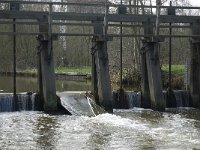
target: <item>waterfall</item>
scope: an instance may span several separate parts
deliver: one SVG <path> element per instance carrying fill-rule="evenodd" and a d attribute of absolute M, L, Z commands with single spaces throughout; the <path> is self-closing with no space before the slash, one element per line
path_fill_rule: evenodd
<path fill-rule="evenodd" d="M 19 94 L 21 95 L 17 95 L 17 100 L 18 104 L 17 102 L 18 110 L 21 111 L 29 110 L 29 95 L 23 95 Z"/>
<path fill-rule="evenodd" d="M 13 94 L 9 94 L 1 93 L 0 96 L 0 112 L 10 112 L 18 110 L 17 111 L 35 110 L 35 108 L 36 102 L 35 104 L 36 95 L 35 93 L 31 94 L 19 94 L 17 95 L 17 99 L 14 103 L 13 96 Z"/>
<path fill-rule="evenodd" d="M 31 104 L 32 108 L 31 109 L 32 111 L 36 110 L 35 107 L 36 103 L 35 102 L 36 97 L 36 93 L 33 93 L 31 96 Z"/>
<path fill-rule="evenodd" d="M 176 98 L 177 106 L 178 107 L 189 107 L 189 93 L 187 91 L 183 91 L 179 90 L 180 91 L 174 91 L 174 94 Z"/>
<path fill-rule="evenodd" d="M 140 107 L 141 107 L 141 93 L 140 92 L 136 93 L 138 92 L 126 92 L 128 103 L 129 108 Z"/>
<path fill-rule="evenodd" d="M 2 95 L 0 97 L 0 112 L 11 112 L 13 109 L 13 101 L 11 97 L 10 96 Z"/>
<path fill-rule="evenodd" d="M 113 94 L 113 100 L 114 108 L 119 109 L 128 109 L 136 107 L 141 107 L 141 92 L 135 92 L 127 91 L 129 92 L 124 92 L 122 96 L 122 99 L 120 99 L 120 95 L 119 91 L 114 91 Z"/>

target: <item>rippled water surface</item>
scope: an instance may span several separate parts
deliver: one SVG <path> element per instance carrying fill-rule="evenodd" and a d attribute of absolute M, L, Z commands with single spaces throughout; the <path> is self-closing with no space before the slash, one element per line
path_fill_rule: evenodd
<path fill-rule="evenodd" d="M 164 113 L 157 112 L 149 110 L 134 109 L 132 110 L 118 110 L 113 114 L 104 114 L 94 117 L 78 116 L 56 115 L 52 115 L 41 112 L 25 112 L 3 113 L 0 114 L 0 145 L 1 149 L 17 149 L 22 150 L 35 149 L 60 150 L 67 149 L 65 150 L 98 149 L 116 149 L 120 150 L 145 149 L 200 149 L 200 111 L 194 109 L 182 110 Z"/>

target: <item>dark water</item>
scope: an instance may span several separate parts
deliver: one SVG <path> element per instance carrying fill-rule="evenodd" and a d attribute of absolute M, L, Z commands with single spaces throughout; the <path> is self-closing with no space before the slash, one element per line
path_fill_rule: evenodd
<path fill-rule="evenodd" d="M 200 111 L 191 109 L 192 110 L 184 110 L 174 113 L 162 113 L 149 110 L 135 109 L 125 111 L 121 110 L 115 111 L 115 114 L 103 114 L 95 117 L 77 116 L 57 115 L 57 116 L 46 114 L 42 112 L 26 112 L 4 113 L 0 113 L 0 145 L 1 149 L 36 150 L 36 149 L 49 150 L 83 150 L 81 149 L 90 150 L 133 150 L 148 149 L 152 150 L 156 149 L 163 150 L 185 150 L 200 149 Z"/>

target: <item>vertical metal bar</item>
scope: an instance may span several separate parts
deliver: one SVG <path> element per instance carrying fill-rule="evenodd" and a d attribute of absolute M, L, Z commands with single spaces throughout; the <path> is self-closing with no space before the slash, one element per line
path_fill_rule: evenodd
<path fill-rule="evenodd" d="M 13 99 L 15 103 L 17 99 L 16 88 L 16 36 L 14 33 L 13 38 Z M 13 22 L 13 33 L 17 32 L 16 31 L 16 24 L 15 23 L 16 19 L 14 17 Z"/>
<path fill-rule="evenodd" d="M 49 5 L 49 29 L 48 36 L 49 40 L 48 47 L 48 59 L 50 63 L 51 56 L 52 54 L 51 55 L 52 51 L 52 43 L 53 45 L 52 40 L 52 17 L 53 5 L 51 2 Z"/>
<path fill-rule="evenodd" d="M 155 36 L 159 36 L 159 32 L 160 18 L 160 6 L 161 4 L 160 0 L 156 0 L 156 7 L 157 5 L 156 14 L 156 25 Z"/>
<path fill-rule="evenodd" d="M 124 23 L 120 22 L 120 26 L 121 24 L 120 29 L 120 89 L 124 88 L 123 87 L 123 82 L 122 84 L 123 76 L 123 52 L 122 54 L 123 50 L 123 39 L 122 35 L 123 33 L 123 29 L 122 24 Z M 121 6 L 122 4 L 122 0 L 121 1 Z"/>
<path fill-rule="evenodd" d="M 172 67 L 172 36 L 171 38 L 172 32 L 172 24 L 170 21 L 169 26 L 169 36 L 170 34 L 169 41 L 169 87 L 167 88 L 171 89 L 172 88 L 171 85 L 171 81 Z M 172 6 L 172 1 L 170 1 L 170 6 Z"/>

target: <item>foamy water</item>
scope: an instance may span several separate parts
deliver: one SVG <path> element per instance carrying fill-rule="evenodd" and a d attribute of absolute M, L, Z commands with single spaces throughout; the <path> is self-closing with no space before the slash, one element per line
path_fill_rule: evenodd
<path fill-rule="evenodd" d="M 95 117 L 77 116 L 57 115 L 57 116 L 46 114 L 42 112 L 28 112 L 0 113 L 0 145 L 1 149 L 52 149 L 70 150 L 89 149 L 115 149 L 119 150 L 146 149 L 195 149 L 193 148 L 200 149 L 200 112 L 196 110 L 187 110 L 175 113 L 161 113 L 150 110 L 136 109 L 131 110 L 115 110 L 115 114 L 102 114 Z"/>

